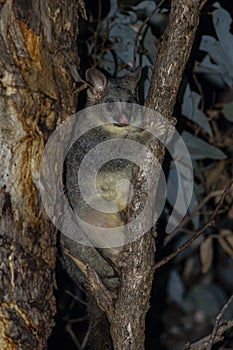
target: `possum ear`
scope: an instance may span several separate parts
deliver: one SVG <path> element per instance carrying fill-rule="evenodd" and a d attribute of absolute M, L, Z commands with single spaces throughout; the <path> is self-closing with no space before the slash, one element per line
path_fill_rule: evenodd
<path fill-rule="evenodd" d="M 105 75 L 95 68 L 90 68 L 86 70 L 86 78 L 87 82 L 91 84 L 91 86 L 89 89 L 89 90 L 94 97 L 94 98 L 99 99 L 104 95 L 106 89 L 107 83 L 107 79 L 105 76 Z"/>
<path fill-rule="evenodd" d="M 134 91 L 136 88 L 139 81 L 141 77 L 141 67 L 137 67 L 135 71 L 126 75 L 123 79 L 124 79 L 124 83 L 126 84 L 129 89 Z"/>

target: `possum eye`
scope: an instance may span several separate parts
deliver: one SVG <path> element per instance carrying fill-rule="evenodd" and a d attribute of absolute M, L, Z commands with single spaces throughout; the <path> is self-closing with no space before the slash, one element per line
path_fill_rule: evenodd
<path fill-rule="evenodd" d="M 127 101 L 129 103 L 134 103 L 135 101 L 136 100 L 132 97 L 129 97 Z"/>
<path fill-rule="evenodd" d="M 133 104 L 135 101 L 133 97 L 129 97 L 127 101 L 128 105 L 127 104 L 127 109 L 130 111 L 132 111 L 134 106 L 133 105 Z"/>
<path fill-rule="evenodd" d="M 107 111 L 111 112 L 114 108 L 114 101 L 112 100 L 108 100 L 107 102 L 107 106 L 106 107 Z"/>

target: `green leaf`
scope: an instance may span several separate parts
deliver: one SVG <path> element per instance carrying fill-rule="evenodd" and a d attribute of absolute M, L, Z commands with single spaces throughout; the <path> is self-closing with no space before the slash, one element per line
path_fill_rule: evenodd
<path fill-rule="evenodd" d="M 154 1 L 143 1 L 138 4 L 138 5 L 133 7 L 134 11 L 138 12 L 139 11 L 143 12 L 144 15 L 147 16 L 153 11 L 154 11 L 156 5 Z"/>
<path fill-rule="evenodd" d="M 101 68 L 108 72 L 111 76 L 113 76 L 116 69 L 116 63 L 112 51 L 108 50 L 109 51 L 106 51 L 104 55 L 101 57 L 99 65 L 99 68 Z"/>
<path fill-rule="evenodd" d="M 127 22 L 130 18 L 129 16 L 126 21 L 126 16 L 119 14 L 118 14 L 109 32 L 109 39 L 113 44 L 113 49 L 116 55 L 118 63 L 121 64 L 131 64 L 133 59 L 134 45 L 134 41 L 136 34 L 134 30 L 130 28 L 129 23 Z M 127 73 L 127 71 L 121 71 L 122 76 L 123 75 Z M 126 24 L 123 24 L 122 21 L 125 21 Z"/>
<path fill-rule="evenodd" d="M 205 35 L 202 38 L 200 46 L 200 50 L 207 52 L 207 55 L 204 60 L 200 64 L 196 64 L 195 69 L 196 73 L 202 73 L 206 74 L 206 78 L 216 84 L 217 86 L 222 87 L 226 86 L 233 87 L 233 36 L 230 32 L 232 19 L 229 13 L 224 9 L 220 7 L 213 11 L 213 22 L 218 40 L 211 36 Z"/>
<path fill-rule="evenodd" d="M 208 158 L 213 159 L 224 159 L 227 157 L 226 156 L 221 150 L 216 147 L 197 137 L 185 131 L 182 133 L 182 137 L 190 153 L 191 158 L 194 159 L 204 159 Z"/>
<path fill-rule="evenodd" d="M 172 160 L 170 167 L 169 174 L 167 182 L 167 199 L 171 206 L 174 206 L 177 198 L 178 192 L 179 190 L 179 194 L 182 199 L 182 201 L 180 201 L 178 206 L 176 206 L 176 212 L 174 212 L 170 218 L 170 224 L 174 225 L 176 227 L 180 222 L 180 216 L 184 215 L 184 213 L 186 213 L 189 203 L 187 203 L 187 198 L 186 194 L 188 190 L 190 187 L 190 180 L 189 175 L 187 178 L 187 172 L 193 171 L 187 167 L 183 167 L 184 172 L 179 174 L 181 177 L 181 181 L 179 181 L 176 168 L 174 163 Z"/>
<path fill-rule="evenodd" d="M 230 14 L 225 9 L 221 8 L 219 8 L 213 12 L 213 22 L 216 32 L 216 33 L 221 44 L 225 54 L 232 66 L 233 64 L 233 36 L 230 32 L 231 28 L 231 24 L 232 20 Z"/>
<path fill-rule="evenodd" d="M 198 107 L 201 99 L 200 95 L 193 91 L 191 91 L 190 86 L 191 85 L 187 84 L 182 103 L 181 111 L 183 115 L 192 121 L 199 125 L 211 136 L 212 136 L 212 132 L 208 119 L 205 115 Z"/>
<path fill-rule="evenodd" d="M 153 35 L 150 27 L 149 26 L 146 30 L 146 32 L 143 41 L 143 45 L 146 51 L 146 55 L 149 59 L 152 65 L 156 64 L 155 63 L 156 57 L 156 48 L 154 43 L 155 41 L 155 36 Z"/>

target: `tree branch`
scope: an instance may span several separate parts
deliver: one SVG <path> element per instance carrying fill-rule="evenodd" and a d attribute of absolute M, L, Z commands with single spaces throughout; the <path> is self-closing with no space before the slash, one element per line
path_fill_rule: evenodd
<path fill-rule="evenodd" d="M 167 28 L 162 38 L 162 42 L 159 46 L 158 54 L 155 68 L 153 73 L 152 80 L 146 104 L 146 106 L 154 109 L 165 117 L 170 118 L 172 114 L 176 99 L 177 94 L 184 70 L 191 51 L 195 35 L 199 22 L 200 10 L 208 0 L 180 0 L 178 1 L 172 1 L 171 6 L 170 16 L 169 16 Z"/>
<path fill-rule="evenodd" d="M 227 185 L 223 193 L 222 194 L 217 206 L 212 214 L 210 219 L 208 223 L 200 230 L 199 230 L 185 243 L 175 251 L 163 259 L 155 265 L 155 269 L 157 269 L 161 267 L 175 257 L 180 253 L 186 249 L 199 237 L 210 227 L 214 225 L 216 216 L 217 216 L 220 209 L 223 203 L 225 197 L 228 193 L 232 185 L 233 181 L 233 180 L 230 180 Z"/>
<path fill-rule="evenodd" d="M 192 344 L 186 344 L 185 349 L 192 350 L 207 350 L 207 347 L 210 341 L 211 335 L 211 334 L 203 338 Z M 227 321 L 219 327 L 215 336 L 213 344 L 214 344 L 222 340 L 223 340 L 223 333 L 227 331 L 229 329 L 233 327 L 233 321 Z"/>
<path fill-rule="evenodd" d="M 217 316 L 215 320 L 215 324 L 211 335 L 210 338 L 208 346 L 206 349 L 207 350 L 211 350 L 212 346 L 217 338 L 217 334 L 220 327 L 219 325 L 222 317 L 223 317 L 223 315 L 229 307 L 233 301 L 233 293 L 231 296 L 224 305 Z"/>
<path fill-rule="evenodd" d="M 85 264 L 75 256 L 73 256 L 65 247 L 64 249 L 64 253 L 70 257 L 75 263 L 79 268 L 82 273 L 85 277 L 86 283 L 86 288 L 95 299 L 97 302 L 99 307 L 108 315 L 113 313 L 113 297 L 110 292 L 104 285 L 101 280 L 96 271 L 86 264 Z"/>
<path fill-rule="evenodd" d="M 109 319 L 111 326 L 111 334 L 113 341 L 115 350 L 120 350 L 125 349 L 129 350 L 144 349 L 144 338 L 145 318 L 149 305 L 149 301 L 152 284 L 154 269 L 154 263 L 155 243 L 150 231 L 141 238 L 125 247 L 121 257 L 122 266 L 120 276 L 121 282 L 115 306 L 115 312 L 112 318 Z M 154 109 L 163 116 L 171 120 L 171 117 L 180 83 L 193 43 L 199 20 L 200 9 L 206 1 L 194 0 L 173 0 L 167 28 L 162 38 L 158 53 L 156 65 L 154 70 L 149 93 L 146 103 L 147 107 Z M 155 193 L 160 173 L 158 168 L 152 175 L 152 158 L 147 151 L 144 162 L 144 172 L 139 171 L 134 178 L 136 194 L 131 203 L 127 217 L 132 222 L 134 218 L 138 216 L 142 207 L 144 207 L 147 199 L 144 194 L 147 192 L 146 178 L 151 178 Z M 157 142 L 152 146 L 154 155 L 161 164 L 163 160 L 165 152 L 162 145 Z M 136 226 L 131 230 L 139 237 L 140 227 Z M 151 122 L 156 124 L 156 120 Z"/>

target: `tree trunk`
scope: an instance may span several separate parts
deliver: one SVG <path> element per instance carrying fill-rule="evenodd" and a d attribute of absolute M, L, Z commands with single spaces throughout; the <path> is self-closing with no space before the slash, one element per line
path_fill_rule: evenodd
<path fill-rule="evenodd" d="M 0 159 L 1 168 L 0 189 L 0 210 L 1 214 L 0 251 L 0 350 L 19 349 L 45 349 L 54 322 L 55 302 L 53 295 L 56 254 L 56 240 L 55 229 L 45 214 L 38 193 L 38 178 L 40 161 L 46 140 L 58 124 L 75 111 L 76 101 L 74 81 L 77 77 L 78 58 L 76 47 L 76 41 L 78 33 L 78 9 L 85 16 L 84 7 L 82 1 L 63 0 L 19 1 L 2 0 L 0 6 L 0 96 L 0 126 L 1 136 Z"/>

